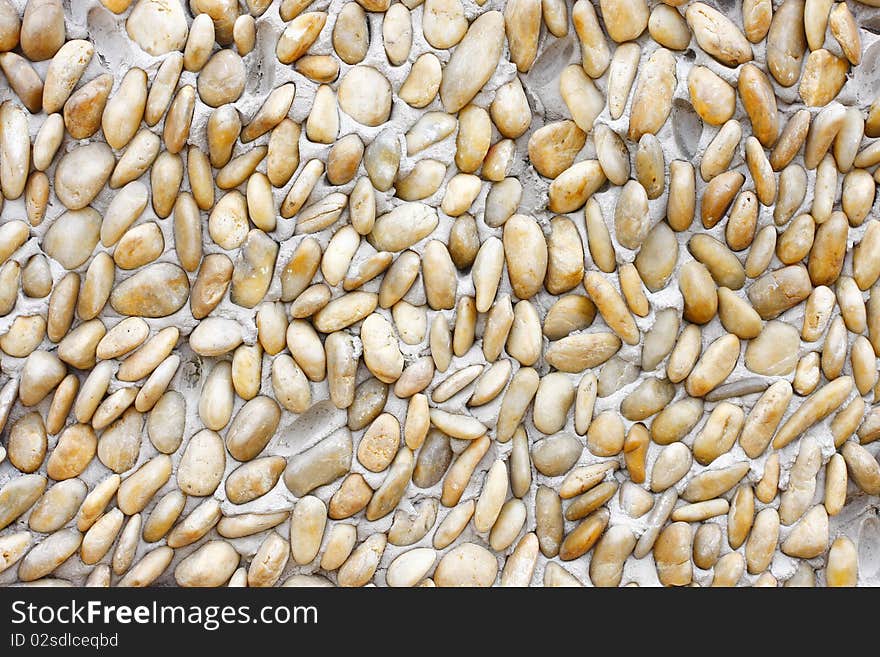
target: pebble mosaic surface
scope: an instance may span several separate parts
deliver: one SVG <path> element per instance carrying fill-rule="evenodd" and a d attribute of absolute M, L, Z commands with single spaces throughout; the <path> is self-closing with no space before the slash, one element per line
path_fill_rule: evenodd
<path fill-rule="evenodd" d="M 482 0 L 0 0 L 0 585 L 187 586 L 880 586 L 880 225 L 875 198 L 880 168 L 880 0 Z"/>

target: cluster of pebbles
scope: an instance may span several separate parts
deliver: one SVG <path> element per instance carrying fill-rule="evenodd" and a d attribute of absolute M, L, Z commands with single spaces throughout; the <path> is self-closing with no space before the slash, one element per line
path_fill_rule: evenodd
<path fill-rule="evenodd" d="M 819 0 L 597 0 L 281 0 L 0 0 L 0 318 L 2 455 L 0 467 L 0 582 L 54 585 L 315 586 L 830 585 L 880 584 L 880 404 L 880 221 L 874 218 L 880 144 L 880 2 Z"/>

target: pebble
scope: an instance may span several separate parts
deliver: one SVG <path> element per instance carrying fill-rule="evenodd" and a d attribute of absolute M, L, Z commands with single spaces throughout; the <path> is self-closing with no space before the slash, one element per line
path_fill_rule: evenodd
<path fill-rule="evenodd" d="M 293 0 L 248 2 L 246 12 L 229 0 L 194 0 L 189 10 L 170 0 L 102 0 L 108 19 L 126 24 L 111 48 L 95 36 L 97 15 L 70 15 L 59 0 L 32 0 L 22 7 L 0 0 L 0 63 L 10 88 L 0 110 L 0 308 L 4 362 L 0 412 L 10 476 L 0 490 L 0 526 L 7 527 L 0 569 L 18 568 L 9 581 L 49 583 L 56 568 L 78 552 L 82 568 L 62 576 L 74 585 L 287 586 L 486 586 L 573 585 L 617 586 L 656 582 L 630 566 L 651 553 L 661 585 L 777 585 L 779 558 L 808 559 L 785 584 L 858 585 L 861 546 L 846 537 L 852 492 L 880 493 L 880 416 L 870 405 L 878 343 L 875 184 L 877 103 L 862 97 L 873 9 L 822 0 L 747 1 L 733 14 L 706 2 L 577 1 L 569 9 L 557 0 L 513 0 L 490 7 L 453 0 L 345 2 L 334 15 Z M 107 68 L 128 41 L 158 66 Z M 304 78 L 271 78 L 288 65 Z M 248 551 L 238 539 L 260 534 Z"/>

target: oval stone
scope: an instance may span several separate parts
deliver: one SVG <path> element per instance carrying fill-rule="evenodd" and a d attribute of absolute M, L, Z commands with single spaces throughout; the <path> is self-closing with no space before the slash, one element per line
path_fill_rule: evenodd
<path fill-rule="evenodd" d="M 122 315 L 154 318 L 165 317 L 179 310 L 186 302 L 189 296 L 189 281 L 185 271 L 178 266 L 170 263 L 157 263 L 144 268 L 118 285 L 111 294 L 110 301 L 112 308 Z"/>
<path fill-rule="evenodd" d="M 391 108 L 391 86 L 387 79 L 377 70 L 368 66 L 355 66 L 344 76 L 339 86 L 337 98 L 340 109 L 350 116 L 356 121 L 362 124 L 373 127 L 380 125 L 389 119 Z"/>
<path fill-rule="evenodd" d="M 60 263 L 66 270 L 75 270 L 87 261 L 98 241 L 102 222 L 100 214 L 92 208 L 88 207 L 77 210 L 71 210 L 63 214 L 56 219 L 45 233 L 42 243 L 42 250 L 49 256 Z"/>
<path fill-rule="evenodd" d="M 794 327 L 779 321 L 771 321 L 766 324 L 760 334 L 755 338 L 749 341 L 745 353 L 745 366 L 754 373 L 767 376 L 786 375 L 794 371 L 798 361 L 798 353 L 800 342 L 798 330 Z"/>
<path fill-rule="evenodd" d="M 55 170 L 54 187 L 55 194 L 64 206 L 72 210 L 84 208 L 96 197 L 110 177 L 116 162 L 112 150 L 104 142 L 92 142 L 74 149 L 61 158 Z"/>

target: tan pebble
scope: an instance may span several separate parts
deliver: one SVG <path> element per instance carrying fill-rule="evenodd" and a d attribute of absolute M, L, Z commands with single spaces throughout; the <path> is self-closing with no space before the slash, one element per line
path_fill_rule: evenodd
<path fill-rule="evenodd" d="M 90 62 L 94 52 L 94 47 L 90 42 L 80 39 L 74 39 L 64 43 L 53 55 L 45 75 L 42 104 L 45 112 L 50 114 L 60 111 Z"/>
<path fill-rule="evenodd" d="M 676 82 L 674 59 L 668 50 L 661 48 L 652 53 L 640 73 L 633 97 L 631 108 L 628 135 L 631 140 L 636 141 L 645 133 L 656 134 L 665 123 L 671 110 L 672 96 Z"/>
<path fill-rule="evenodd" d="M 820 107 L 826 105 L 836 97 L 845 82 L 849 66 L 846 60 L 837 57 L 825 49 L 819 49 L 811 52 L 807 59 L 798 89 L 799 94 L 807 106 Z"/>
<path fill-rule="evenodd" d="M 789 556 L 801 558 L 811 558 L 823 553 L 828 547 L 829 537 L 828 517 L 827 513 L 822 505 L 817 505 L 810 510 L 795 526 L 791 532 L 781 545 L 782 552 Z"/>
<path fill-rule="evenodd" d="M 539 473 L 549 477 L 560 476 L 568 472 L 577 461 L 583 450 L 581 443 L 573 436 L 567 433 L 560 433 L 541 440 L 533 444 L 531 451 L 531 459 Z"/>
<path fill-rule="evenodd" d="M 692 534 L 690 526 L 683 522 L 675 522 L 661 532 L 653 548 L 654 558 L 660 582 L 665 586 L 681 586 L 689 584 L 692 578 L 693 570 L 690 558 L 692 547 Z"/>
<path fill-rule="evenodd" d="M 583 66 L 571 65 L 564 69 L 560 75 L 559 82 L 560 93 L 575 123 L 584 131 L 588 131 L 593 128 L 594 122 L 601 112 L 605 104 L 605 98 L 584 71 Z M 531 121 L 531 114 L 527 123 L 523 118 L 526 129 Z M 506 136 L 517 137 L 515 133 L 510 134 L 502 133 Z M 524 108 L 529 109 L 527 103 Z"/>
<path fill-rule="evenodd" d="M 0 541 L 3 556 L 0 562 L 0 571 L 5 571 L 19 561 L 31 545 L 31 533 L 23 531 L 7 534 Z"/>
<path fill-rule="evenodd" d="M 216 587 L 226 584 L 239 564 L 240 556 L 229 542 L 219 540 L 207 542 L 180 562 L 175 569 L 174 574 L 175 580 L 179 586 L 188 587 Z"/>
<path fill-rule="evenodd" d="M 540 320 L 535 306 L 526 299 L 517 303 L 513 311 L 513 319 L 505 348 L 508 354 L 519 361 L 521 365 L 530 366 L 536 363 L 541 354 L 542 344 Z"/>
<path fill-rule="evenodd" d="M 183 68 L 183 53 L 174 50 L 164 58 L 154 78 L 147 97 L 144 113 L 144 119 L 148 126 L 153 126 L 161 119 L 170 104 Z"/>
<path fill-rule="evenodd" d="M 722 78 L 706 66 L 695 66 L 690 71 L 687 82 L 692 106 L 699 116 L 707 123 L 711 125 L 722 125 L 732 117 L 735 107 L 736 95 L 734 89 Z"/>
<path fill-rule="evenodd" d="M 621 402 L 621 415 L 632 421 L 643 420 L 658 412 L 671 401 L 674 391 L 671 385 L 666 381 L 656 378 L 646 378 Z"/>
<path fill-rule="evenodd" d="M 596 312 L 595 305 L 585 296 L 573 294 L 560 297 L 550 308 L 544 320 L 543 333 L 549 340 L 556 340 L 563 338 L 576 331 L 587 327 L 593 322 Z"/>
<path fill-rule="evenodd" d="M 535 220 L 525 215 L 516 214 L 505 223 L 503 234 L 503 250 L 507 263 L 508 274 L 515 294 L 521 299 L 528 299 L 535 295 L 541 288 L 547 268 L 547 248 L 543 233 Z M 530 255 L 525 257 L 526 249 Z"/>
<path fill-rule="evenodd" d="M 858 488 L 871 495 L 877 494 L 873 491 L 880 491 L 880 465 L 877 461 L 865 448 L 853 441 L 846 441 L 843 445 L 841 452 L 846 463 L 849 475 Z"/>
<path fill-rule="evenodd" d="M 17 358 L 25 358 L 38 347 L 46 335 L 47 321 L 40 315 L 23 315 L 15 318 L 6 333 L 0 336 L 0 348 L 5 353 Z"/>
<path fill-rule="evenodd" d="M 293 63 L 305 54 L 317 38 L 324 26 L 327 14 L 323 12 L 305 12 L 296 17 L 287 25 L 276 46 L 276 55 L 281 63 L 286 64 Z"/>
<path fill-rule="evenodd" d="M 227 104 L 213 110 L 207 122 L 206 131 L 207 143 L 210 162 L 216 169 L 226 166 L 231 158 L 234 145 L 242 130 L 241 118 L 237 110 L 232 105 Z"/>
<path fill-rule="evenodd" d="M 572 21 L 579 40 L 584 71 L 593 79 L 601 77 L 609 65 L 611 56 L 606 39 L 601 27 L 595 10 L 591 2 L 576 2 L 572 9 Z M 621 28 L 626 30 L 626 25 Z"/>
<path fill-rule="evenodd" d="M 82 323 L 72 330 L 58 343 L 58 357 L 64 362 L 78 369 L 88 369 L 94 366 L 96 359 L 95 355 L 97 344 L 104 336 L 106 329 L 100 319 L 93 319 Z"/>
<path fill-rule="evenodd" d="M 652 10 L 648 23 L 648 30 L 654 40 L 664 47 L 674 50 L 684 50 L 691 41 L 691 32 L 685 20 L 675 8 L 668 5 L 658 5 Z"/>
<path fill-rule="evenodd" d="M 529 160 L 538 172 L 542 175 L 549 178 L 555 178 L 573 164 L 575 157 L 584 145 L 586 138 L 586 133 L 571 120 L 563 120 L 545 125 L 531 134 L 528 144 Z"/>
<path fill-rule="evenodd" d="M 387 121 L 390 114 L 391 96 L 390 85 L 385 77 L 374 68 L 366 66 L 356 66 L 343 76 L 338 89 L 338 101 L 340 109 L 350 116 L 356 121 L 368 126 L 376 126 Z"/>
<path fill-rule="evenodd" d="M 845 123 L 847 112 L 843 106 L 836 101 L 830 103 L 817 114 L 810 126 L 804 147 L 804 163 L 807 170 L 816 168 L 832 144 L 837 135 Z M 856 156 L 854 163 L 858 166 L 865 166 L 860 161 L 862 157 Z"/>
<path fill-rule="evenodd" d="M 763 473 L 761 478 L 755 487 L 755 496 L 762 502 L 767 504 L 773 500 L 777 493 L 779 475 L 780 469 L 778 453 L 772 453 L 765 462 Z"/>
<path fill-rule="evenodd" d="M 593 584 L 598 587 L 617 587 L 622 579 L 624 563 L 632 552 L 636 542 L 636 538 L 630 529 L 621 525 L 610 526 L 596 545 L 590 564 L 590 578 Z"/>
<path fill-rule="evenodd" d="M 437 225 L 438 219 L 436 212 L 427 205 L 417 202 L 412 202 L 397 206 L 394 210 L 378 217 L 372 231 L 368 236 L 370 243 L 378 250 L 397 252 L 408 248 L 433 232 Z"/>
<path fill-rule="evenodd" d="M 95 198 L 109 178 L 115 163 L 115 159 L 112 152 L 107 145 L 99 142 L 94 142 L 78 147 L 62 156 L 55 170 L 54 187 L 56 195 L 63 205 L 71 210 L 79 210 L 85 208 Z"/>
<path fill-rule="evenodd" d="M 382 25 L 383 43 L 386 54 L 390 63 L 395 66 L 400 66 L 406 61 L 411 50 L 413 34 L 411 13 L 406 6 L 401 3 L 389 7 L 383 19 Z"/>
<path fill-rule="evenodd" d="M 642 184 L 646 191 L 648 198 L 652 200 L 658 198 L 663 192 L 665 185 L 665 163 L 662 146 L 654 134 L 646 133 L 640 138 L 635 158 L 635 171 L 637 180 Z"/>
<path fill-rule="evenodd" d="M 684 318 L 698 324 L 704 324 L 711 320 L 717 312 L 718 299 L 715 284 L 707 268 L 702 263 L 695 261 L 685 263 L 681 268 L 679 276 L 679 287 L 684 298 Z"/>
<path fill-rule="evenodd" d="M 504 17 L 499 11 L 489 11 L 479 16 L 470 26 L 444 69 L 440 90 L 441 99 L 447 112 L 456 112 L 467 104 L 479 91 L 489 79 L 500 57 L 504 38 Z"/>
<path fill-rule="evenodd" d="M 833 419 L 830 425 L 831 432 L 834 439 L 834 443 L 837 448 L 843 445 L 846 440 L 851 437 L 861 422 L 865 411 L 865 403 L 861 397 L 856 397 L 839 411 Z"/>
<path fill-rule="evenodd" d="M 342 565 L 351 553 L 357 540 L 357 532 L 355 526 L 341 523 L 339 524 L 334 524 L 330 529 L 327 542 L 320 563 L 322 569 L 329 571 L 335 570 Z"/>
<path fill-rule="evenodd" d="M 738 80 L 738 91 L 742 102 L 751 122 L 754 135 L 765 148 L 770 148 L 776 143 L 779 132 L 776 98 L 769 80 L 765 74 L 755 65 L 749 63 L 742 67 Z"/>
<path fill-rule="evenodd" d="M 398 96 L 412 107 L 421 108 L 431 103 L 437 95 L 441 84 L 442 74 L 442 69 L 439 59 L 432 53 L 424 53 L 418 57 L 411 67 L 408 75 L 398 92 Z"/>
<path fill-rule="evenodd" d="M 875 196 L 875 183 L 866 170 L 857 169 L 850 172 L 844 177 L 842 195 L 842 208 L 852 226 L 859 226 L 865 221 L 874 202 Z"/>
<path fill-rule="evenodd" d="M 765 272 L 771 261 L 774 255 L 777 241 L 777 233 L 774 226 L 765 226 L 756 234 L 746 259 L 744 270 L 749 278 L 756 278 Z"/>
<path fill-rule="evenodd" d="M 285 484 L 296 496 L 301 497 L 318 487 L 335 480 L 350 470 L 352 453 L 352 442 L 350 432 L 344 428 L 323 439 L 313 447 L 290 458 L 284 477 Z"/>
<path fill-rule="evenodd" d="M 829 551 L 826 569 L 826 584 L 830 587 L 853 587 L 857 585 L 859 567 L 856 547 L 848 537 L 841 536 L 832 543 Z"/>
<path fill-rule="evenodd" d="M 289 559 L 290 553 L 289 544 L 275 531 L 269 533 L 260 545 L 254 557 L 248 570 L 247 583 L 249 587 L 273 587 L 280 577 Z"/>
<path fill-rule="evenodd" d="M 144 113 L 147 99 L 147 75 L 141 68 L 130 68 L 122 79 L 116 91 L 108 100 L 101 117 L 101 126 L 108 144 L 115 149 L 121 149 L 129 143 L 137 131 Z M 169 111 L 169 120 L 172 115 Z"/>
<path fill-rule="evenodd" d="M 609 516 L 608 510 L 603 508 L 596 511 L 591 514 L 566 536 L 559 549 L 559 555 L 562 560 L 572 560 L 586 553 L 597 543 L 608 524 Z"/>
<path fill-rule="evenodd" d="M 143 524 L 142 533 L 143 539 L 148 542 L 155 542 L 161 540 L 168 532 L 184 510 L 186 498 L 178 489 L 164 495 L 157 503 L 146 520 Z"/>
<path fill-rule="evenodd" d="M 676 160 L 670 163 L 669 195 L 667 201 L 666 212 L 670 227 L 676 231 L 687 230 L 693 221 L 696 203 L 695 180 L 695 170 L 691 163 L 680 160 Z"/>
<path fill-rule="evenodd" d="M 388 534 L 389 541 L 394 545 L 405 546 L 419 542 L 433 526 L 436 521 L 436 517 L 438 506 L 438 500 L 431 498 L 427 498 L 414 505 L 416 510 L 411 514 L 399 508 L 395 513 L 394 520 Z"/>
<path fill-rule="evenodd" d="M 101 126 L 101 117 L 113 84 L 113 77 L 107 73 L 92 80 L 73 93 L 64 105 L 63 109 L 64 123 L 66 129 L 75 139 L 85 139 L 94 135 Z M 0 60 L 0 65 L 4 65 L 4 70 L 9 78 L 9 72 L 4 64 L 7 62 L 5 54 Z M 18 96 L 22 97 L 20 91 Z"/>
<path fill-rule="evenodd" d="M 830 319 L 831 313 L 836 302 L 836 297 L 833 291 L 826 286 L 817 286 L 811 293 L 805 304 L 803 324 L 801 334 L 802 339 L 808 342 L 816 342 L 824 333 Z"/>
<path fill-rule="evenodd" d="M 42 61 L 50 58 L 65 44 L 65 32 L 64 11 L 60 0 L 40 0 L 26 3 L 23 16 L 20 22 L 16 10 L 14 21 L 10 21 L 15 27 L 15 40 L 20 43 L 22 51 L 30 61 Z M 10 51 L 16 45 L 12 43 L 10 48 L 3 48 Z"/>
<path fill-rule="evenodd" d="M 516 148 L 514 141 L 509 139 L 501 139 L 491 146 L 488 150 L 484 159 L 481 174 L 484 179 L 496 182 L 501 181 L 510 174 L 513 166 Z"/>
<path fill-rule="evenodd" d="M 549 201 L 548 208 L 554 212 L 568 212 L 578 209 L 605 183 L 605 176 L 598 162 L 594 160 L 586 160 L 574 164 L 562 172 L 551 184 L 549 192 Z"/>
<path fill-rule="evenodd" d="M 100 229 L 101 243 L 105 246 L 111 246 L 117 243 L 124 233 L 129 228 L 145 209 L 148 199 L 148 191 L 145 185 L 137 180 L 128 183 L 116 194 L 106 210 Z"/>
<path fill-rule="evenodd" d="M 582 46 L 582 54 L 585 66 L 588 60 L 592 61 L 593 53 L 598 53 L 597 62 L 604 65 L 595 77 L 599 77 L 607 67 L 609 72 L 607 95 L 609 112 L 612 118 L 616 120 L 622 115 L 630 93 L 636 74 L 641 54 L 641 50 L 638 43 L 628 43 L 620 44 L 616 49 L 609 65 L 608 61 L 607 46 L 597 21 L 595 21 L 595 28 L 598 32 L 596 40 L 599 47 L 591 48 Z M 592 7 L 588 2 L 582 2 L 577 6 Z"/>
<path fill-rule="evenodd" d="M 700 47 L 724 65 L 733 67 L 751 60 L 753 56 L 750 44 L 736 25 L 723 14 L 703 3 L 697 3 L 688 7 L 685 15 L 688 23 Z"/>
<path fill-rule="evenodd" d="M 812 290 L 810 278 L 804 265 L 790 265 L 770 272 L 762 276 L 751 285 L 748 290 L 748 295 L 753 307 L 761 315 L 762 319 L 772 319 L 807 298 Z"/>
<path fill-rule="evenodd" d="M 4 528 L 8 526 L 20 516 L 33 506 L 44 492 L 47 482 L 46 477 L 36 474 L 27 474 L 9 480 L 0 490 L 0 525 Z"/>
<path fill-rule="evenodd" d="M 744 175 L 737 171 L 727 171 L 714 177 L 705 188 L 701 202 L 701 220 L 705 228 L 711 228 L 723 219 L 745 181 Z"/>
<path fill-rule="evenodd" d="M 0 56 L 0 66 L 11 88 L 31 113 L 39 113 L 43 106 L 43 80 L 28 60 L 12 52 L 3 52 Z"/>
<path fill-rule="evenodd" d="M 786 381 L 777 381 L 768 388 L 762 395 L 751 410 L 746 418 L 740 440 L 741 445 L 746 453 L 751 458 L 756 458 L 764 451 L 778 426 L 792 396 L 792 386 Z M 759 485 L 758 490 L 760 494 L 761 487 Z"/>
<path fill-rule="evenodd" d="M 596 124 L 593 130 L 593 139 L 596 149 L 598 160 L 603 172 L 611 182 L 617 185 L 624 185 L 630 177 L 630 155 L 621 137 L 614 131 L 604 124 Z"/>
<path fill-rule="evenodd" d="M 291 515 L 290 530 L 290 547 L 291 555 L 297 564 L 307 564 L 314 560 L 319 552 L 325 529 L 327 514 L 327 508 L 321 500 L 313 496 L 306 496 L 298 501 Z"/>
<path fill-rule="evenodd" d="M 588 491 L 571 502 L 566 510 L 565 515 L 566 519 L 575 520 L 582 518 L 599 508 L 611 499 L 618 490 L 618 483 L 615 481 L 607 481 L 601 483 Z"/>
<path fill-rule="evenodd" d="M 853 385 L 853 381 L 851 377 L 844 376 L 824 385 L 806 399 L 780 428 L 773 441 L 773 446 L 778 449 L 786 445 L 815 423 L 828 416 L 838 408 L 849 395 Z"/>
<path fill-rule="evenodd" d="M 141 532 L 141 514 L 137 513 L 129 519 L 119 536 L 119 540 L 116 544 L 111 561 L 114 573 L 120 575 L 129 569 L 134 559 L 138 543 L 138 536 Z M 100 520 L 94 524 L 97 525 Z"/>
<path fill-rule="evenodd" d="M 333 519 L 343 519 L 352 516 L 365 508 L 373 494 L 372 488 L 367 484 L 362 475 L 355 473 L 346 477 L 337 491 L 331 498 L 329 504 L 329 517 Z"/>
<path fill-rule="evenodd" d="M 498 89 L 490 106 L 490 115 L 493 122 L 503 136 L 515 139 L 525 133 L 531 122 L 532 115 L 530 107 L 521 83 L 517 77 L 512 81 L 503 85 Z"/>
<path fill-rule="evenodd" d="M 682 494 L 683 498 L 690 502 L 699 502 L 713 499 L 732 489 L 747 473 L 749 468 L 748 462 L 739 462 L 728 466 L 714 470 L 705 470 L 690 479 Z"/>
<path fill-rule="evenodd" d="M 121 510 L 128 515 L 134 514 L 144 509 L 154 495 L 168 480 L 171 474 L 171 462 L 169 457 L 163 454 L 152 458 L 139 467 L 135 472 L 127 477 L 118 488 L 117 502 Z"/>
<path fill-rule="evenodd" d="M 829 516 L 837 515 L 845 506 L 848 481 L 847 469 L 845 459 L 841 454 L 838 453 L 833 455 L 826 465 L 825 470 L 824 505 Z"/>
<path fill-rule="evenodd" d="M 32 509 L 28 519 L 28 525 L 31 530 L 42 533 L 51 533 L 60 529 L 75 517 L 87 493 L 87 486 L 80 479 L 68 479 L 52 486 L 42 495 Z"/>
<path fill-rule="evenodd" d="M 33 162 L 35 170 L 45 171 L 51 163 L 62 141 L 64 132 L 64 122 L 60 113 L 49 114 L 37 132 L 33 144 Z M 2 57 L 0 57 L 0 66 L 2 66 Z"/>
<path fill-rule="evenodd" d="M 282 187 L 288 182 L 299 165 L 299 141 L 301 134 L 301 126 L 288 118 L 284 118 L 271 130 L 266 159 L 266 175 L 273 187 Z"/>
<path fill-rule="evenodd" d="M 564 499 L 570 499 L 587 491 L 594 487 L 607 477 L 608 472 L 616 470 L 618 466 L 617 461 L 607 461 L 585 466 L 579 466 L 570 471 L 566 476 L 559 488 L 559 496 Z"/>
<path fill-rule="evenodd" d="M 222 300 L 232 278 L 232 261 L 222 253 L 211 253 L 202 260 L 198 275 L 193 285 L 190 297 L 190 307 L 194 318 L 201 319 L 207 316 Z"/>
<path fill-rule="evenodd" d="M 376 520 L 385 516 L 395 509 L 402 498 L 409 481 L 413 473 L 415 462 L 413 452 L 406 447 L 402 447 L 397 453 L 382 484 L 376 490 L 367 506 L 365 515 L 368 520 Z"/>
<path fill-rule="evenodd" d="M 339 58 L 345 63 L 351 65 L 361 62 L 365 57 L 369 43 L 369 31 L 365 12 L 358 3 L 348 2 L 343 7 L 336 19 L 333 27 L 332 36 L 333 48 Z"/>
<path fill-rule="evenodd" d="M 845 216 L 842 212 L 834 211 L 826 222 L 819 226 L 809 255 L 808 266 L 809 276 L 813 285 L 829 285 L 836 281 L 841 272 L 846 251 L 846 244 L 849 227 Z"/>
<path fill-rule="evenodd" d="M 718 291 L 718 314 L 724 329 L 742 339 L 752 339 L 757 337 L 762 329 L 761 319 L 757 312 L 751 307 L 747 301 L 738 296 L 726 287 L 720 287 Z"/>
<path fill-rule="evenodd" d="M 48 536 L 32 548 L 19 563 L 18 572 L 19 581 L 26 582 L 33 581 L 50 574 L 76 552 L 82 541 L 82 534 L 74 528 L 66 528 L 58 531 Z"/>
<path fill-rule="evenodd" d="M 740 553 L 732 552 L 721 557 L 716 564 L 714 568 L 714 575 L 711 587 L 735 587 L 740 580 L 745 569 L 744 557 Z"/>
<path fill-rule="evenodd" d="M 174 553 L 173 548 L 162 546 L 147 553 L 136 563 L 130 569 L 119 581 L 118 586 L 123 587 L 146 587 L 153 583 L 167 568 L 171 563 Z"/>
<path fill-rule="evenodd" d="M 717 563 L 721 547 L 722 535 L 719 525 L 706 523 L 699 526 L 694 535 L 692 556 L 694 564 L 699 568 L 706 570 L 710 569 Z"/>
<path fill-rule="evenodd" d="M 801 214 L 796 217 L 782 233 L 777 241 L 776 248 L 776 254 L 782 263 L 788 265 L 796 264 L 807 256 L 813 244 L 816 226 L 812 216 L 808 214 Z"/>
<path fill-rule="evenodd" d="M 67 372 L 64 363 L 53 353 L 41 350 L 37 350 L 29 354 L 22 368 L 17 389 L 18 398 L 25 407 L 34 406 L 44 399 L 64 378 Z"/>
<path fill-rule="evenodd" d="M 508 478 L 506 466 L 502 460 L 497 460 L 488 471 L 479 497 L 476 504 L 474 518 L 474 525 L 477 531 L 485 532 L 492 528 L 498 518 L 506 497 L 508 489 Z"/>
<path fill-rule="evenodd" d="M 675 442 L 663 448 L 656 460 L 651 474 L 651 490 L 655 492 L 662 492 L 679 482 L 689 471 L 693 461 L 690 450 L 682 443 Z"/>
<path fill-rule="evenodd" d="M 745 281 L 745 274 L 743 268 L 738 259 L 723 243 L 707 235 L 699 234 L 692 237 L 688 243 L 688 249 L 695 258 L 705 266 L 716 283 L 721 286 L 736 290 L 741 288 Z"/>
<path fill-rule="evenodd" d="M 124 517 L 120 509 L 114 509 L 97 520 L 83 537 L 81 547 L 81 560 L 88 565 L 96 564 L 106 555 L 116 538 L 122 526 Z"/>
<path fill-rule="evenodd" d="M 430 548 L 416 548 L 397 556 L 389 565 L 385 577 L 386 584 L 391 587 L 411 587 L 417 585 L 430 571 L 436 560 L 436 551 Z"/>
<path fill-rule="evenodd" d="M 463 543 L 453 549 L 442 557 L 435 570 L 433 578 L 437 586 L 474 586 L 487 587 L 493 584 L 497 575 L 498 567 L 495 556 L 484 548 L 472 543 Z"/>
<path fill-rule="evenodd" d="M 768 52 L 767 60 L 768 68 L 779 84 L 785 87 L 790 87 L 796 82 L 800 74 L 802 61 L 807 44 L 805 31 L 800 27 L 804 24 L 805 4 L 802 0 L 786 0 L 774 13 L 767 36 Z"/>

